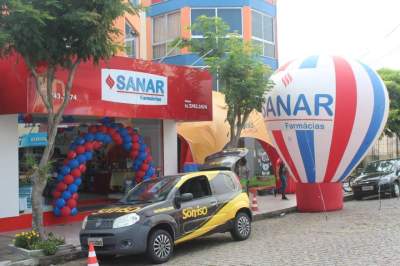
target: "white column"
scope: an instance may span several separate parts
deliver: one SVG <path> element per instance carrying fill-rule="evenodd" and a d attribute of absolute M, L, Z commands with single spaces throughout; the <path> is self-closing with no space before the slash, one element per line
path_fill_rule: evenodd
<path fill-rule="evenodd" d="M 18 151 L 18 115 L 0 115 L 0 192 L 0 218 L 18 216 L 19 212 L 19 192 L 18 188 L 19 184 Z"/>
<path fill-rule="evenodd" d="M 177 136 L 177 126 L 175 121 L 171 120 L 163 120 L 163 144 L 164 152 L 163 156 L 164 160 L 164 175 L 170 175 L 178 173 L 178 154 L 177 147 L 178 149 Z"/>
<path fill-rule="evenodd" d="M 147 25 L 146 12 L 142 11 L 141 10 L 139 14 L 140 22 L 140 32 L 139 39 L 140 59 L 149 60 L 151 60 L 151 58 L 147 58 Z"/>

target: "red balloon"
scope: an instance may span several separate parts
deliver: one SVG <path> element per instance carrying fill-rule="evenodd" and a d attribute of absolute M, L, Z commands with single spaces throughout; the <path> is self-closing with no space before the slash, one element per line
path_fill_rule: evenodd
<path fill-rule="evenodd" d="M 67 158 L 63 160 L 63 164 L 66 165 L 70 162 L 69 161 Z"/>
<path fill-rule="evenodd" d="M 128 132 L 128 134 L 133 134 L 134 132 L 133 128 L 131 127 L 126 127 L 126 128 Z"/>
<path fill-rule="evenodd" d="M 99 149 L 102 145 L 102 143 L 98 141 L 95 141 L 93 145 L 94 149 Z"/>
<path fill-rule="evenodd" d="M 77 168 L 76 168 L 71 171 L 71 175 L 75 178 L 82 176 L 81 175 L 81 171 Z"/>
<path fill-rule="evenodd" d="M 56 190 L 61 192 L 67 189 L 67 184 L 63 183 L 65 182 L 61 182 L 57 184 L 56 189 Z"/>
<path fill-rule="evenodd" d="M 148 163 L 152 161 L 152 156 L 149 155 L 144 161 L 146 163 Z"/>
<path fill-rule="evenodd" d="M 139 138 L 137 134 L 135 134 L 132 138 L 133 143 L 134 142 L 138 142 Z"/>
<path fill-rule="evenodd" d="M 110 127 L 111 128 L 107 128 L 109 129 L 107 130 L 110 135 L 112 135 L 117 131 L 115 129 Z"/>
<path fill-rule="evenodd" d="M 145 177 L 145 172 L 143 171 L 140 171 L 136 172 L 136 177 L 143 178 L 144 175 Z"/>
<path fill-rule="evenodd" d="M 71 198 L 67 201 L 68 208 L 69 207 L 72 209 L 76 207 L 77 205 L 77 201 L 75 199 Z"/>
<path fill-rule="evenodd" d="M 57 199 L 57 198 L 61 197 L 61 192 L 56 190 L 52 192 L 52 194 L 53 198 Z"/>
<path fill-rule="evenodd" d="M 157 177 L 158 176 L 154 175 L 150 178 L 153 179 L 157 179 Z"/>
<path fill-rule="evenodd" d="M 143 164 L 142 163 L 141 170 L 146 172 L 149 168 L 149 165 L 147 164 Z"/>
<path fill-rule="evenodd" d="M 65 176 L 64 177 L 64 183 L 70 185 L 68 184 L 72 184 L 74 181 L 74 177 L 71 175 L 67 175 Z"/>
<path fill-rule="evenodd" d="M 61 210 L 61 215 L 64 217 L 66 217 L 70 215 L 71 211 L 70 207 L 66 206 L 64 206 Z"/>
<path fill-rule="evenodd" d="M 131 151 L 129 157 L 130 155 L 130 158 L 134 159 L 138 156 L 139 152 L 138 150 L 133 150 Z"/>
<path fill-rule="evenodd" d="M 91 142 L 86 142 L 84 146 L 86 151 L 92 151 L 93 149 L 93 143 Z"/>
<path fill-rule="evenodd" d="M 85 147 L 81 145 L 79 145 L 75 150 L 77 154 L 81 154 L 85 152 Z"/>
<path fill-rule="evenodd" d="M 76 157 L 76 153 L 73 151 L 69 151 L 67 155 L 68 159 L 74 159 Z"/>
<path fill-rule="evenodd" d="M 140 144 L 138 143 L 133 143 L 132 148 L 135 150 L 139 150 L 140 146 Z"/>
<path fill-rule="evenodd" d="M 93 125 L 91 126 L 89 126 L 88 131 L 93 134 L 94 133 L 98 132 L 97 131 L 97 127 Z"/>
<path fill-rule="evenodd" d="M 150 153 L 150 148 L 148 147 L 146 147 L 145 151 L 148 153 Z"/>
<path fill-rule="evenodd" d="M 102 125 L 100 126 L 99 127 L 99 131 L 103 133 L 107 133 L 107 127 L 103 125 Z"/>
<path fill-rule="evenodd" d="M 74 192 L 76 193 L 73 193 L 71 198 L 76 200 L 77 201 L 79 197 L 78 193 Z"/>
<path fill-rule="evenodd" d="M 122 138 L 120 137 L 116 139 L 114 139 L 114 140 L 117 145 L 121 145 L 123 142 Z"/>
<path fill-rule="evenodd" d="M 79 167 L 80 172 L 83 173 L 87 170 L 87 168 L 85 164 L 81 164 Z"/>

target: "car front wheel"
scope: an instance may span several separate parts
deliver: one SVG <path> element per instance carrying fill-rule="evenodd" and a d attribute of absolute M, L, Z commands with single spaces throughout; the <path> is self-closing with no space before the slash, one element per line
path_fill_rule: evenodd
<path fill-rule="evenodd" d="M 148 257 L 153 261 L 151 262 L 158 264 L 163 263 L 169 260 L 172 255 L 174 246 L 173 239 L 167 231 L 160 229 L 154 231 L 150 234 L 148 243 L 147 248 L 147 253 Z"/>
<path fill-rule="evenodd" d="M 233 229 L 231 230 L 231 234 L 234 240 L 239 241 L 245 240 L 250 237 L 251 229 L 251 220 L 248 214 L 244 212 L 239 212 L 235 217 Z"/>

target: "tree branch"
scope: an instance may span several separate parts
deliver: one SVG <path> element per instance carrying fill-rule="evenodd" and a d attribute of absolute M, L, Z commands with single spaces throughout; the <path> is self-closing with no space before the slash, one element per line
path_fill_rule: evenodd
<path fill-rule="evenodd" d="M 30 61 L 29 58 L 25 57 L 25 61 L 28 66 L 29 69 L 34 77 L 35 81 L 35 88 L 37 92 L 40 96 L 47 110 L 50 112 L 51 108 L 51 106 L 49 102 L 49 100 L 44 93 L 44 92 L 41 91 L 40 86 L 41 86 L 40 81 L 40 75 L 36 72 L 35 68 Z"/>

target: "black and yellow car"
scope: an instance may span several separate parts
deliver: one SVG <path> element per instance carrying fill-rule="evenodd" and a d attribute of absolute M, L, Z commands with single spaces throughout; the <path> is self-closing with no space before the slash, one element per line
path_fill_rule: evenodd
<path fill-rule="evenodd" d="M 154 263 L 164 263 L 171 257 L 175 245 L 198 237 L 218 232 L 230 232 L 234 240 L 245 240 L 250 236 L 252 215 L 247 194 L 243 192 L 241 186 L 235 173 L 227 170 L 209 170 L 197 172 L 168 176 L 158 179 L 140 183 L 127 194 L 118 204 L 92 214 L 84 220 L 80 234 L 81 245 L 83 250 L 87 249 L 89 241 L 96 247 L 96 253 L 100 259 L 120 254 L 131 254 L 146 253 Z"/>

